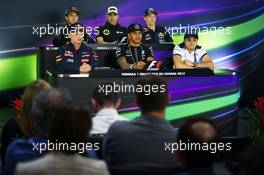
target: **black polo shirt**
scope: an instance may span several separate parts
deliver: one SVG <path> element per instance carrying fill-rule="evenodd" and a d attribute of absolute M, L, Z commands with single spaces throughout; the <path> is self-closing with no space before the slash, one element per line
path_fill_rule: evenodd
<path fill-rule="evenodd" d="M 142 61 L 146 62 L 148 57 L 154 57 L 153 55 L 152 48 L 147 47 L 141 44 L 140 46 L 136 47 L 131 46 L 127 44 L 124 45 L 120 45 L 117 50 L 116 53 L 116 58 L 118 59 L 125 56 L 127 63 L 132 64 L 139 62 L 137 61 Z"/>
<path fill-rule="evenodd" d="M 111 23 L 105 22 L 107 23 L 103 26 L 100 26 L 98 30 L 99 30 L 99 32 L 97 36 L 95 37 L 101 37 L 103 38 L 105 42 L 112 42 L 116 41 L 120 42 L 124 36 L 125 38 L 127 34 L 127 30 L 126 28 L 122 26 L 117 23 L 115 26 L 110 24 Z"/>
<path fill-rule="evenodd" d="M 143 33 L 142 42 L 145 43 L 151 44 L 152 43 L 156 44 L 170 42 L 170 43 L 173 42 L 173 41 L 170 35 L 166 30 L 164 27 L 160 26 L 156 26 L 156 27 L 155 31 L 154 31 L 148 27 L 146 26 L 144 29 Z"/>

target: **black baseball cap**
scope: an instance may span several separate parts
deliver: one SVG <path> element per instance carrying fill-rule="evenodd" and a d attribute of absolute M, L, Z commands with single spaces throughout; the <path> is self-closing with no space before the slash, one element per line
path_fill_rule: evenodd
<path fill-rule="evenodd" d="M 153 13 L 153 14 L 157 15 L 158 14 L 156 10 L 153 8 L 149 8 L 144 11 L 144 16 L 146 16 Z"/>
<path fill-rule="evenodd" d="M 198 32 L 194 31 L 187 31 L 184 36 L 184 39 L 193 37 L 194 38 L 199 39 Z"/>
<path fill-rule="evenodd" d="M 71 12 L 76 12 L 79 17 L 80 13 L 80 12 L 76 7 L 72 6 L 70 7 L 68 7 L 65 12 L 65 16 L 66 16 Z"/>
<path fill-rule="evenodd" d="M 130 25 L 129 24 L 127 32 L 130 33 L 137 31 L 138 31 L 142 32 L 143 30 L 142 26 L 139 24 L 135 23 Z"/>

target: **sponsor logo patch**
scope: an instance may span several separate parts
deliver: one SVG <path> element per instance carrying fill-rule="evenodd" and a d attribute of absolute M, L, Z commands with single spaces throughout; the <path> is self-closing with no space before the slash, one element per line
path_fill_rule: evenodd
<path fill-rule="evenodd" d="M 107 36 L 108 34 L 109 36 L 110 32 L 108 29 L 104 29 L 103 32 L 103 34 Z"/>

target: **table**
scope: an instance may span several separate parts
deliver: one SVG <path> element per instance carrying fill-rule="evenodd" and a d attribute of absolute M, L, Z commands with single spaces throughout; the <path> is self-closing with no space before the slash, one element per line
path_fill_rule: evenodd
<path fill-rule="evenodd" d="M 88 74 L 64 74 L 53 72 L 47 72 L 49 77 L 49 82 L 56 87 L 63 87 L 69 89 L 75 101 L 87 105 L 91 112 L 95 112 L 92 107 L 91 98 L 93 91 L 99 84 L 110 82 L 121 86 L 135 84 L 140 77 L 152 74 L 161 76 L 168 81 L 168 87 L 171 97 L 166 112 L 166 119 L 172 122 L 173 124 L 178 125 L 180 121 L 189 117 L 206 117 L 223 122 L 227 120 L 234 120 L 236 117 L 238 109 L 239 91 L 239 78 L 236 72 L 229 70 L 215 70 L 214 73 L 208 69 L 188 70 L 181 70 L 148 71 L 114 70 L 98 70 Z M 135 94 L 131 92 L 124 93 L 120 93 L 122 104 L 119 110 L 122 116 L 123 116 L 130 120 L 140 115 L 139 111 L 135 102 Z"/>

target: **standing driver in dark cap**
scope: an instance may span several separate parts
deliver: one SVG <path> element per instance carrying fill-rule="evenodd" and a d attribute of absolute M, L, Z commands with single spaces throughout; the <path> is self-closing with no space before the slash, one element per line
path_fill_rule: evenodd
<path fill-rule="evenodd" d="M 68 7 L 70 8 L 66 9 L 65 14 L 66 23 L 63 28 L 58 35 L 55 36 L 53 40 L 53 45 L 56 47 L 60 47 L 70 42 L 70 40 L 68 36 L 69 27 L 74 24 L 79 22 L 78 21 L 80 16 L 80 11 L 75 7 Z M 95 43 L 95 41 L 86 33 L 84 33 L 84 38 L 83 43 Z"/>
<path fill-rule="evenodd" d="M 146 23 L 146 27 L 144 29 L 142 42 L 144 43 L 153 44 L 168 43 L 172 43 L 173 41 L 170 35 L 163 26 L 156 25 L 156 18 L 158 14 L 156 10 L 152 8 L 148 8 L 150 9 L 146 9 L 144 13 L 144 19 Z"/>
<path fill-rule="evenodd" d="M 107 10 L 107 21 L 105 24 L 105 25 L 99 27 L 99 33 L 96 38 L 97 39 L 97 43 L 102 44 L 110 44 L 119 43 L 126 35 L 126 28 L 122 26 L 118 23 L 119 15 L 117 7 L 113 6 L 109 6 Z"/>

